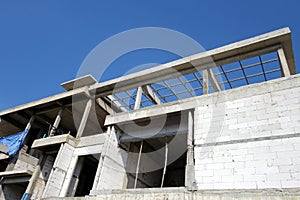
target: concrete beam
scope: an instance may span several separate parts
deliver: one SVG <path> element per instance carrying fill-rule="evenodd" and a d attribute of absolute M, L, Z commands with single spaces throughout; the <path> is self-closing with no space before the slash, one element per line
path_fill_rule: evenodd
<path fill-rule="evenodd" d="M 105 101 L 100 98 L 97 98 L 96 101 L 97 104 L 109 114 L 110 114 L 110 115 L 115 113 L 116 112 L 112 109 L 113 108 L 109 106 Z"/>
<path fill-rule="evenodd" d="M 57 145 L 63 143 L 67 143 L 71 145 L 71 146 L 75 146 L 76 144 L 75 138 L 72 136 L 68 134 L 62 134 L 64 135 L 59 135 L 51 137 L 43 138 L 34 140 L 33 144 L 32 144 L 31 148 L 42 149 L 46 147 L 51 146 Z"/>
<path fill-rule="evenodd" d="M 112 95 L 108 95 L 107 98 L 109 98 L 112 103 L 111 104 L 115 111 L 118 112 L 122 111 L 124 112 L 128 111 L 123 107 L 122 106 L 117 100 L 116 102 L 116 100 Z"/>
<path fill-rule="evenodd" d="M 142 86 L 143 91 L 146 96 L 147 94 L 147 98 L 148 96 L 150 100 L 155 104 L 161 105 L 162 103 L 159 98 L 158 96 L 157 98 L 157 96 L 150 87 L 149 85 L 145 85 L 147 86 Z"/>
<path fill-rule="evenodd" d="M 2 116 L 1 118 L 11 124 L 17 128 L 21 129 L 22 131 L 24 128 L 26 126 L 13 118 L 9 116 Z"/>

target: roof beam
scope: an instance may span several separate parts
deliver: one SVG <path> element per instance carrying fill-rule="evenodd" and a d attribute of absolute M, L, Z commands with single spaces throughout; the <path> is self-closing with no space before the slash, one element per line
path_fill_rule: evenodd
<path fill-rule="evenodd" d="M 8 116 L 3 116 L 0 118 L 4 118 L 3 119 L 11 124 L 16 127 L 22 130 L 27 126 L 14 119 Z"/>
<path fill-rule="evenodd" d="M 156 95 L 150 87 L 149 85 L 145 85 L 147 86 L 142 86 L 143 91 L 145 95 L 147 95 L 154 104 L 161 105 L 162 103 L 158 96 Z"/>
<path fill-rule="evenodd" d="M 108 95 L 107 97 L 111 102 L 111 106 L 114 107 L 114 108 L 117 112 L 120 111 L 126 112 L 127 110 L 123 107 L 122 106 L 113 96 L 114 95 Z"/>
<path fill-rule="evenodd" d="M 101 99 L 103 98 L 97 98 L 96 101 L 97 104 L 109 114 L 110 114 L 110 115 L 115 113 L 115 111 L 111 108 L 113 107 L 111 107 L 103 100 Z"/>

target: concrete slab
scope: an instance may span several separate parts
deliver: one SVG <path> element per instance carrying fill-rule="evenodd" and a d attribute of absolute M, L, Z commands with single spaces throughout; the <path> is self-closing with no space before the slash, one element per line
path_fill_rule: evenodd
<path fill-rule="evenodd" d="M 85 75 L 87 76 L 80 77 L 76 79 L 69 81 L 66 82 L 61 84 L 62 87 L 68 91 L 77 88 L 85 86 L 93 85 L 93 84 L 97 83 L 97 80 L 91 75 Z"/>
<path fill-rule="evenodd" d="M 68 134 L 63 134 L 65 135 L 60 135 L 51 137 L 38 139 L 34 140 L 33 145 L 32 143 L 32 148 L 41 149 L 43 149 L 50 146 L 59 145 L 62 143 L 67 143 L 73 146 L 77 145 L 76 144 L 76 141 L 74 137 Z"/>
<path fill-rule="evenodd" d="M 30 176 L 34 173 L 33 172 L 29 170 L 14 170 L 10 171 L 0 172 L 0 177 L 5 178 L 12 178 L 17 177 Z"/>

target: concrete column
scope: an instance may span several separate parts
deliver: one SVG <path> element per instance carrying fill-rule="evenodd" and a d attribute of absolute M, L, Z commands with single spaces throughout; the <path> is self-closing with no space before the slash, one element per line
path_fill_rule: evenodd
<path fill-rule="evenodd" d="M 134 108 L 135 110 L 140 108 L 140 107 L 142 96 L 143 91 L 141 86 L 139 87 L 138 88 L 137 93 L 135 101 L 135 105 Z"/>
<path fill-rule="evenodd" d="M 186 186 L 188 190 L 196 190 L 197 186 L 196 185 L 195 176 L 195 172 L 194 165 L 195 167 L 194 156 L 194 123 L 193 116 L 194 118 L 194 113 L 193 111 L 189 111 L 188 116 L 188 124 L 187 143 L 187 162 L 185 170 L 185 186 Z"/>
<path fill-rule="evenodd" d="M 64 183 L 63 184 L 62 189 L 61 189 L 59 197 L 66 197 L 70 186 L 73 175 L 76 168 L 76 166 L 78 159 L 78 155 L 74 155 L 73 154 L 72 159 L 67 172 Z"/>
<path fill-rule="evenodd" d="M 61 120 L 63 114 L 64 108 L 62 107 L 59 111 L 59 112 L 52 127 L 50 132 L 50 136 L 53 136 L 55 132 L 55 131 L 58 127 Z"/>
<path fill-rule="evenodd" d="M 284 52 L 283 48 L 282 47 L 277 50 L 277 51 L 279 58 L 281 66 L 282 75 L 286 77 L 290 76 L 291 75 L 288 65 Z"/>
<path fill-rule="evenodd" d="M 111 139 L 112 141 L 113 134 L 115 134 L 115 130 L 114 126 L 109 126 L 108 129 L 108 137 L 103 147 L 103 150 L 100 157 L 98 168 L 99 168 L 99 173 L 97 170 L 98 175 L 97 182 L 97 184 L 94 182 L 93 188 L 96 190 L 100 188 L 101 184 L 100 180 L 103 173 L 104 168 L 104 164 L 107 154 L 111 144 Z"/>
<path fill-rule="evenodd" d="M 209 87 L 208 83 L 209 79 L 208 74 L 208 70 L 206 69 L 202 71 L 203 85 L 203 94 L 208 94 L 209 92 Z"/>
<path fill-rule="evenodd" d="M 109 136 L 104 143 L 101 154 L 100 156 L 98 165 L 93 185 L 92 190 L 97 190 L 99 182 L 101 175 L 102 169 L 104 162 L 104 158 L 107 152 L 109 144 L 109 141 L 111 133 L 111 126 L 109 126 L 107 132 L 109 135 Z"/>
<path fill-rule="evenodd" d="M 71 196 L 71 197 L 75 196 L 75 195 L 79 181 L 80 174 L 83 167 L 83 163 L 84 159 L 83 157 L 79 157 L 78 161 L 76 165 L 76 168 L 75 168 L 73 176 L 71 180 L 72 185 L 69 186 L 72 187 L 68 189 L 68 191 L 67 196 Z M 74 178 L 75 180 L 73 183 Z"/>
<path fill-rule="evenodd" d="M 89 99 L 85 107 L 85 110 L 84 110 L 82 118 L 78 129 L 77 132 L 76 138 L 77 138 L 81 137 L 85 128 L 88 118 L 92 105 L 92 99 Z"/>
<path fill-rule="evenodd" d="M 25 129 L 26 130 L 30 131 L 29 130 L 31 129 L 33 122 L 35 118 L 35 116 L 32 116 L 29 121 Z"/>

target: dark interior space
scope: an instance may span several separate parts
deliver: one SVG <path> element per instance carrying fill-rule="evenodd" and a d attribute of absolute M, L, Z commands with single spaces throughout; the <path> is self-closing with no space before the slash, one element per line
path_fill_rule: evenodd
<path fill-rule="evenodd" d="M 5 160 L 0 160 L 0 172 L 1 172 L 5 171 L 9 163 L 9 159 L 3 159 Z"/>
<path fill-rule="evenodd" d="M 23 182 L 25 183 L 19 183 L 7 184 L 3 184 L 2 186 L 2 190 L 4 195 L 4 199 L 7 200 L 17 200 L 21 199 L 26 190 L 26 188 L 28 184 L 28 182 Z"/>
<path fill-rule="evenodd" d="M 99 161 L 92 155 L 87 155 L 89 156 L 83 156 L 82 168 L 80 172 L 78 185 L 75 194 L 75 196 L 79 197 L 80 196 L 84 196 L 89 194 L 91 189 L 92 189 L 93 184 L 97 169 Z"/>
<path fill-rule="evenodd" d="M 163 138 L 148 139 L 143 141 L 142 152 L 140 160 L 139 168 L 144 168 L 145 165 L 150 165 L 150 162 L 155 162 L 161 166 L 161 168 L 157 170 L 146 172 L 142 172 L 138 173 L 137 177 L 137 181 L 136 188 L 148 188 L 171 187 L 180 187 L 185 186 L 185 173 L 186 161 L 187 157 L 186 155 L 186 151 L 178 158 L 174 162 L 167 164 L 164 179 L 163 176 L 165 157 L 164 151 L 166 143 L 170 143 L 170 142 L 175 136 L 171 136 L 167 138 L 163 137 Z M 135 173 L 127 173 L 128 182 L 127 183 L 127 188 L 130 189 L 134 188 L 135 183 L 136 175 Z M 137 154 L 140 150 L 141 142 L 132 142 L 130 145 L 129 151 Z M 133 172 L 137 168 L 138 162 L 138 158 L 130 160 L 127 164 L 131 170 L 129 171 Z M 155 160 L 149 160 L 149 158 L 145 158 L 145 154 L 156 150 L 161 149 L 160 154 L 155 157 L 151 157 Z M 186 147 L 186 139 L 184 133 L 180 141 L 180 145 Z M 168 147 L 168 154 L 167 159 L 172 154 L 172 150 L 174 150 L 174 146 L 172 147 Z M 163 180 L 163 186 L 162 183 L 162 178 Z"/>

